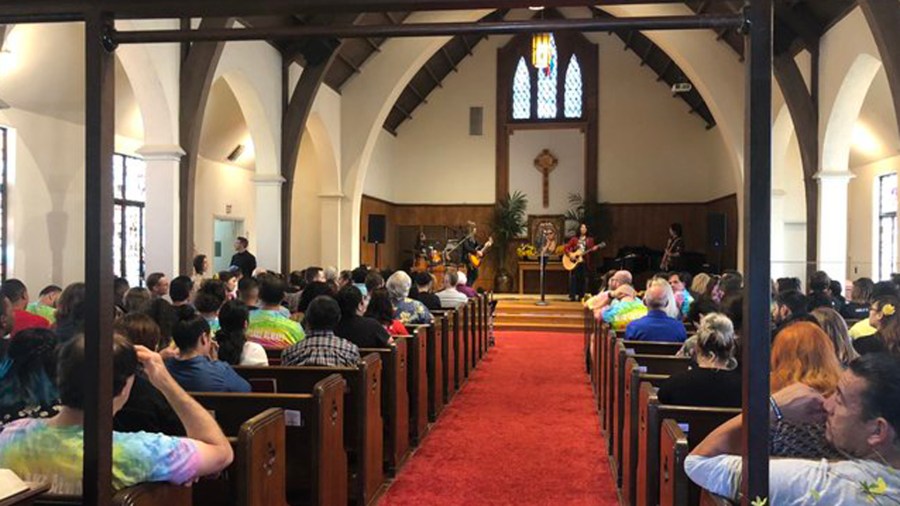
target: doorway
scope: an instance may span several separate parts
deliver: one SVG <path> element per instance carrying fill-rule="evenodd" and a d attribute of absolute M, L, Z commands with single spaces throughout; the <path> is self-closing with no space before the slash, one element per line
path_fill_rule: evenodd
<path fill-rule="evenodd" d="M 226 270 L 230 267 L 230 263 L 233 252 L 233 244 L 237 237 L 244 235 L 244 221 L 240 219 L 223 218 L 215 217 L 214 222 L 213 247 L 213 268 L 215 272 Z"/>

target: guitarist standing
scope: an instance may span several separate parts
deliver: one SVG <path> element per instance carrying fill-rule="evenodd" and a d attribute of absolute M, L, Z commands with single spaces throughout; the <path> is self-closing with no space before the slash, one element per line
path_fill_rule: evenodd
<path fill-rule="evenodd" d="M 463 261 L 466 266 L 467 277 L 466 282 L 466 286 L 472 287 L 478 278 L 480 264 L 485 252 L 490 246 L 492 241 L 490 240 L 484 245 L 480 244 L 476 238 L 477 228 L 473 222 L 468 222 L 469 229 L 467 237 L 460 245 Z"/>
<path fill-rule="evenodd" d="M 575 256 L 583 256 L 584 261 L 579 263 L 569 274 L 569 301 L 581 300 L 585 294 L 586 273 L 590 272 L 590 257 L 589 253 L 595 248 L 595 242 L 594 238 L 588 235 L 588 226 L 581 222 L 578 235 L 571 238 L 565 246 L 565 252 L 571 260 Z"/>

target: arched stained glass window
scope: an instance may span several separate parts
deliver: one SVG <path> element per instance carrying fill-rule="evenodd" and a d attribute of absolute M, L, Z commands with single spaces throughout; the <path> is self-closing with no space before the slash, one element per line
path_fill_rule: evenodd
<path fill-rule="evenodd" d="M 573 54 L 570 59 L 565 77 L 564 100 L 564 114 L 565 118 L 581 118 L 583 109 L 583 85 L 581 68 L 576 55 Z"/>
<path fill-rule="evenodd" d="M 550 39 L 551 51 L 549 66 L 544 69 L 538 69 L 537 90 L 537 113 L 538 119 L 553 119 L 557 117 L 558 61 L 558 54 L 555 39 L 551 33 Z"/>
<path fill-rule="evenodd" d="M 531 81 L 529 73 L 529 67 L 524 57 L 520 57 L 513 81 L 513 119 L 529 119 L 531 115 Z"/>

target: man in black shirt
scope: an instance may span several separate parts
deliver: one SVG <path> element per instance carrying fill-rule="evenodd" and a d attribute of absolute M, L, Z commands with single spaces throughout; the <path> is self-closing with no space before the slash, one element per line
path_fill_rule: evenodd
<path fill-rule="evenodd" d="M 414 274 L 413 280 L 414 280 L 417 290 L 415 299 L 421 302 L 430 310 L 441 310 L 441 302 L 438 296 L 432 292 L 433 278 L 431 274 L 427 272 L 419 272 Z"/>
<path fill-rule="evenodd" d="M 234 247 L 236 252 L 232 257 L 230 265 L 239 267 L 245 278 L 251 278 L 257 266 L 256 257 L 247 250 L 249 243 L 248 239 L 244 237 L 239 237 L 235 239 Z"/>
<path fill-rule="evenodd" d="M 361 316 L 365 312 L 366 304 L 361 292 L 357 287 L 351 285 L 343 288 L 336 297 L 341 310 L 341 318 L 334 330 L 334 334 L 355 344 L 360 348 L 382 348 L 390 346 L 392 342 L 391 337 L 385 328 L 375 319 Z"/>

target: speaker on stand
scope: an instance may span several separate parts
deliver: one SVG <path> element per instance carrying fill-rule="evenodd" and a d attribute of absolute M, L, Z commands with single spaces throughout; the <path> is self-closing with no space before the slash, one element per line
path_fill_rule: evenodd
<path fill-rule="evenodd" d="M 385 243 L 386 237 L 386 216 L 382 214 L 370 214 L 368 217 L 368 238 L 367 242 L 370 244 L 374 244 L 375 252 L 375 267 L 379 268 L 379 244 Z"/>
<path fill-rule="evenodd" d="M 716 268 L 717 272 L 721 273 L 724 253 L 724 247 L 727 246 L 727 216 L 723 213 L 708 213 L 708 246 L 710 250 L 716 253 L 718 258 Z"/>

